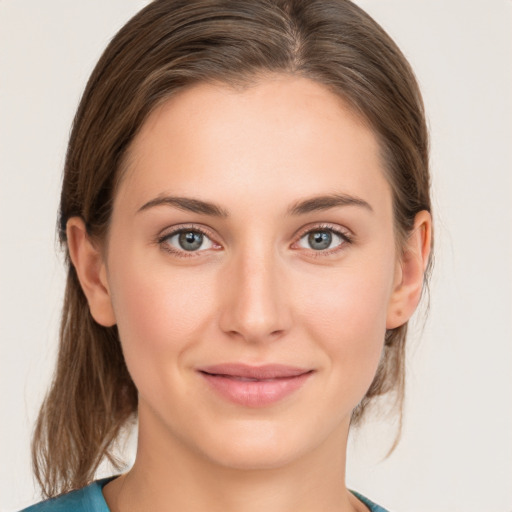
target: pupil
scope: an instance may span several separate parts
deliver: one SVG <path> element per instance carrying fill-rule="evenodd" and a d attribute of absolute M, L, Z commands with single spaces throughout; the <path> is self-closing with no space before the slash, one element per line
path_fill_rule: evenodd
<path fill-rule="evenodd" d="M 202 233 L 189 231 L 190 232 L 184 232 L 180 233 L 179 238 L 179 243 L 181 247 L 185 250 L 190 251 L 194 251 L 200 248 L 202 244 L 203 238 Z"/>
<path fill-rule="evenodd" d="M 311 248 L 315 250 L 322 250 L 327 248 L 330 246 L 332 239 L 332 234 L 327 231 L 317 231 L 319 232 L 310 233 L 308 237 L 308 241 Z"/>

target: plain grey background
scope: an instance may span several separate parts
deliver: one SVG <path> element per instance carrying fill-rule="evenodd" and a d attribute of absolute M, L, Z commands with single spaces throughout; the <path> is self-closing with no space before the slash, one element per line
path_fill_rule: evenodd
<path fill-rule="evenodd" d="M 390 33 L 412 63 L 422 87 L 431 128 L 436 257 L 429 318 L 422 333 L 423 316 L 419 315 L 410 344 L 405 425 L 402 440 L 392 457 L 383 461 L 393 430 L 379 417 L 353 436 L 349 453 L 348 484 L 395 512 L 512 512 L 512 60 L 511 0 L 359 0 L 360 4 Z M 0 511 L 13 511 L 39 499 L 30 472 L 29 438 L 38 407 L 50 378 L 54 362 L 64 274 L 54 235 L 62 166 L 72 118 L 89 73 L 112 35 L 146 2 L 141 0 L 0 0 L 0 415 Z"/>

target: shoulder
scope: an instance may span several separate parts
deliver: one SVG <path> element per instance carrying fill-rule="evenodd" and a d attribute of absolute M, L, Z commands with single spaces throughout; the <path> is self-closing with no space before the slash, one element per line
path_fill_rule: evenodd
<path fill-rule="evenodd" d="M 41 502 L 24 509 L 20 512 L 110 512 L 102 494 L 103 487 L 111 478 L 96 481 L 85 487 Z"/>
<path fill-rule="evenodd" d="M 351 491 L 357 498 L 367 506 L 370 511 L 371 512 L 388 512 L 387 510 L 373 502 L 364 496 L 354 491 Z"/>

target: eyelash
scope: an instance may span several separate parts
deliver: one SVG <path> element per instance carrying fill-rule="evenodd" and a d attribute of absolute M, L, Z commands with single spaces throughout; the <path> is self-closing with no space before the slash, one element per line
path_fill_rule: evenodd
<path fill-rule="evenodd" d="M 181 258 L 198 257 L 196 253 L 201 251 L 192 251 L 178 250 L 167 243 L 169 239 L 178 234 L 186 232 L 197 232 L 208 238 L 213 244 L 218 245 L 213 239 L 210 233 L 200 226 L 194 225 L 186 225 L 159 236 L 156 241 L 161 248 L 167 252 Z M 328 224 L 321 224 L 307 229 L 301 232 L 297 240 L 294 245 L 298 243 L 303 237 L 311 233 L 317 232 L 326 231 L 338 236 L 342 239 L 342 243 L 330 249 L 320 250 L 309 249 L 310 256 L 317 258 L 331 255 L 343 250 L 345 244 L 353 244 L 353 237 L 346 232 Z"/>
<path fill-rule="evenodd" d="M 311 233 L 326 231 L 331 233 L 340 237 L 342 241 L 339 245 L 329 249 L 323 250 L 319 250 L 309 249 L 309 256 L 314 258 L 330 256 L 344 250 L 346 244 L 350 245 L 354 242 L 353 236 L 346 231 L 340 229 L 329 224 L 322 224 L 307 228 L 301 232 L 298 238 L 299 241 L 305 236 Z"/>
<path fill-rule="evenodd" d="M 200 233 L 207 238 L 213 242 L 213 238 L 210 233 L 201 227 L 196 225 L 186 225 L 179 228 L 166 233 L 158 237 L 157 243 L 163 250 L 181 258 L 188 258 L 197 256 L 196 252 L 201 252 L 199 251 L 181 251 L 173 247 L 167 243 L 169 239 L 178 234 L 186 232 L 196 232 Z"/>

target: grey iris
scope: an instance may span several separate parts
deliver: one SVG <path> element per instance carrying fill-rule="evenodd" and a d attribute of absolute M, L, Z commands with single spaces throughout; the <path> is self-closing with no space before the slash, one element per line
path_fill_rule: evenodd
<path fill-rule="evenodd" d="M 308 234 L 308 242 L 311 248 L 315 250 L 321 250 L 325 249 L 329 247 L 332 241 L 332 234 L 327 231 L 316 231 Z"/>
<path fill-rule="evenodd" d="M 178 239 L 181 248 L 187 251 L 195 251 L 201 247 L 203 241 L 203 237 L 202 233 L 193 231 L 180 232 Z"/>

